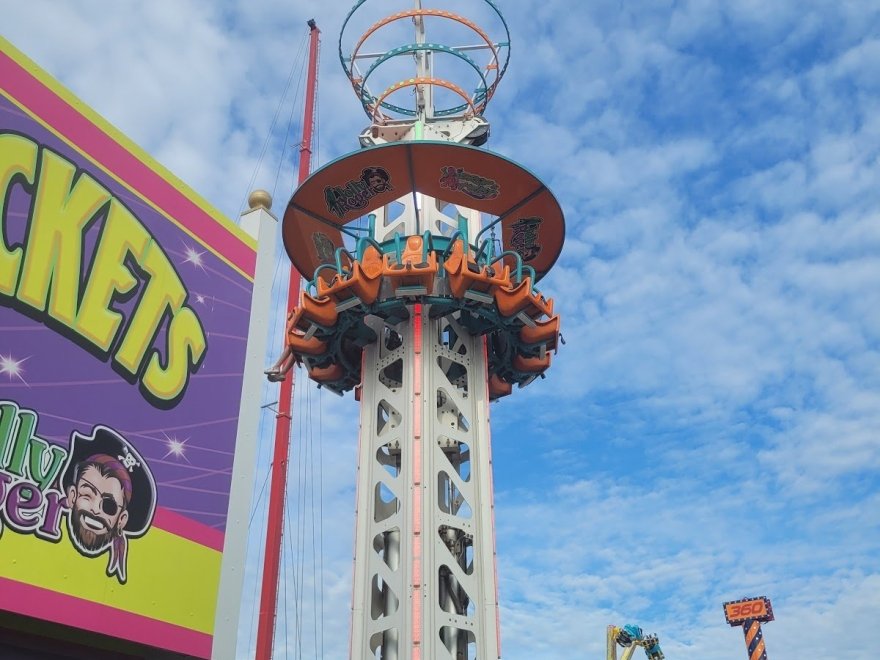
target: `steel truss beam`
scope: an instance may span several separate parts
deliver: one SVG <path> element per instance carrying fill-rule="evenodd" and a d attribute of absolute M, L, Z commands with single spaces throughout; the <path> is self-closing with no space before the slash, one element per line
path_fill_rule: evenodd
<path fill-rule="evenodd" d="M 471 336 L 451 317 L 430 319 L 430 307 L 413 306 L 411 318 L 393 326 L 375 318 L 369 320 L 380 339 L 365 350 L 362 389 L 351 659 L 356 660 L 466 660 L 499 658 L 499 646 L 493 524 L 491 458 L 484 338 Z"/>

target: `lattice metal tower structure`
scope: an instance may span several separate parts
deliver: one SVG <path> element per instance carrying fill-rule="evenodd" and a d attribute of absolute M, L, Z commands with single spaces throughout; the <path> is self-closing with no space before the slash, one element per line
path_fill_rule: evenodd
<path fill-rule="evenodd" d="M 352 620 L 351 659 L 489 660 L 500 657 L 495 558 L 489 403 L 543 376 L 559 338 L 559 320 L 549 300 L 534 287 L 556 261 L 564 238 L 564 221 L 558 201 L 537 177 L 512 161 L 481 148 L 490 133 L 484 112 L 506 70 L 510 50 L 507 23 L 493 0 L 459 3 L 495 24 L 494 36 L 470 18 L 450 9 L 423 8 L 421 1 L 367 25 L 361 37 L 348 37 L 372 6 L 392 3 L 359 0 L 345 19 L 339 38 L 340 61 L 371 122 L 359 137 L 361 149 L 323 166 L 296 190 L 284 214 L 283 237 L 288 256 L 308 283 L 288 320 L 285 351 L 269 376 L 280 380 L 295 361 L 305 365 L 311 378 L 337 393 L 354 390 L 361 407 Z"/>

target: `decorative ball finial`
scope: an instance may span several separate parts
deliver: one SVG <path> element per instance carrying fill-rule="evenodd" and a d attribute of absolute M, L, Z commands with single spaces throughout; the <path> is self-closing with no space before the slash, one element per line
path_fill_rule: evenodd
<path fill-rule="evenodd" d="M 268 211 L 271 210 L 272 202 L 272 198 L 269 192 L 261 189 L 256 189 L 248 196 L 248 202 L 250 210 L 254 210 L 262 208 Z"/>

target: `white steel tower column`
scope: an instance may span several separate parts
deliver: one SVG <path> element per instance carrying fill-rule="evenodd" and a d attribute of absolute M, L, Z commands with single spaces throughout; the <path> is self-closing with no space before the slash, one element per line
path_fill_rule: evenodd
<path fill-rule="evenodd" d="M 378 321 L 373 326 L 380 338 L 365 350 L 362 390 L 352 648 L 352 658 L 432 658 L 498 658 L 498 636 L 491 493 L 491 457 L 483 338 L 471 336 L 453 317 L 430 318 L 430 306 L 414 308 L 410 319 L 394 324 Z"/>

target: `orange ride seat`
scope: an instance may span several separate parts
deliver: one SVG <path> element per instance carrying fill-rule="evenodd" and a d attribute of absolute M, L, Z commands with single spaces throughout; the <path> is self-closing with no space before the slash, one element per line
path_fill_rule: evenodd
<path fill-rule="evenodd" d="M 509 395 L 512 391 L 512 384 L 505 381 L 495 373 L 489 374 L 488 384 L 490 400 L 494 400 Z"/>
<path fill-rule="evenodd" d="M 530 319 L 536 319 L 544 315 L 552 318 L 553 312 L 553 299 L 545 299 L 541 294 L 532 291 L 531 278 L 527 275 L 519 284 L 508 288 L 500 287 L 495 289 L 495 298 L 500 315 L 505 318 L 514 317 L 523 311 Z"/>
<path fill-rule="evenodd" d="M 375 301 L 379 294 L 383 264 L 382 257 L 379 251 L 373 246 L 369 245 L 364 252 L 362 260 L 353 262 L 351 271 L 348 276 L 336 275 L 329 284 L 325 283 L 319 278 L 317 288 L 319 295 L 326 295 L 338 303 L 346 301 L 354 297 L 358 298 L 363 304 L 370 305 Z"/>
<path fill-rule="evenodd" d="M 327 349 L 327 342 L 319 339 L 316 337 L 306 338 L 304 333 L 297 329 L 288 332 L 287 338 L 288 344 L 295 353 L 302 355 L 320 355 L 326 353 Z"/>
<path fill-rule="evenodd" d="M 406 243 L 402 251 L 400 263 L 392 263 L 389 254 L 384 255 L 383 274 L 392 281 L 392 288 L 396 290 L 400 287 L 423 286 L 429 293 L 432 289 L 434 277 L 438 271 L 437 255 L 430 251 L 425 256 L 422 236 L 414 235 L 406 238 Z"/>
<path fill-rule="evenodd" d="M 318 382 L 327 383 L 341 380 L 345 374 L 345 370 L 341 364 L 333 363 L 323 367 L 308 367 L 309 377 Z"/>
<path fill-rule="evenodd" d="M 515 354 L 512 363 L 513 368 L 519 372 L 536 373 L 541 373 L 547 369 L 550 365 L 551 356 L 549 352 L 542 357 L 526 357 L 519 353 Z"/>
<path fill-rule="evenodd" d="M 338 317 L 335 302 L 327 296 L 314 297 L 304 291 L 301 295 L 300 306 L 294 311 L 293 325 L 304 332 L 308 332 L 312 324 L 325 328 L 330 328 L 335 325 Z"/>
<path fill-rule="evenodd" d="M 555 350 L 557 347 L 560 323 L 560 317 L 557 315 L 545 320 L 534 320 L 535 326 L 524 325 L 519 331 L 518 335 L 521 342 L 526 345 L 530 346 L 542 344 L 546 344 L 546 350 Z"/>
<path fill-rule="evenodd" d="M 486 266 L 480 267 L 471 256 L 464 253 L 464 243 L 462 239 L 457 239 L 454 243 L 451 251 L 444 263 L 444 268 L 447 273 L 451 292 L 454 297 L 461 299 L 469 289 L 483 293 L 491 291 L 495 287 L 511 287 L 509 266 L 502 264 L 491 268 Z"/>
<path fill-rule="evenodd" d="M 346 275 L 334 272 L 333 276 L 328 281 L 323 277 L 319 277 L 315 279 L 317 296 L 318 298 L 329 297 L 333 298 L 335 302 L 339 302 L 336 294 L 346 280 Z"/>

